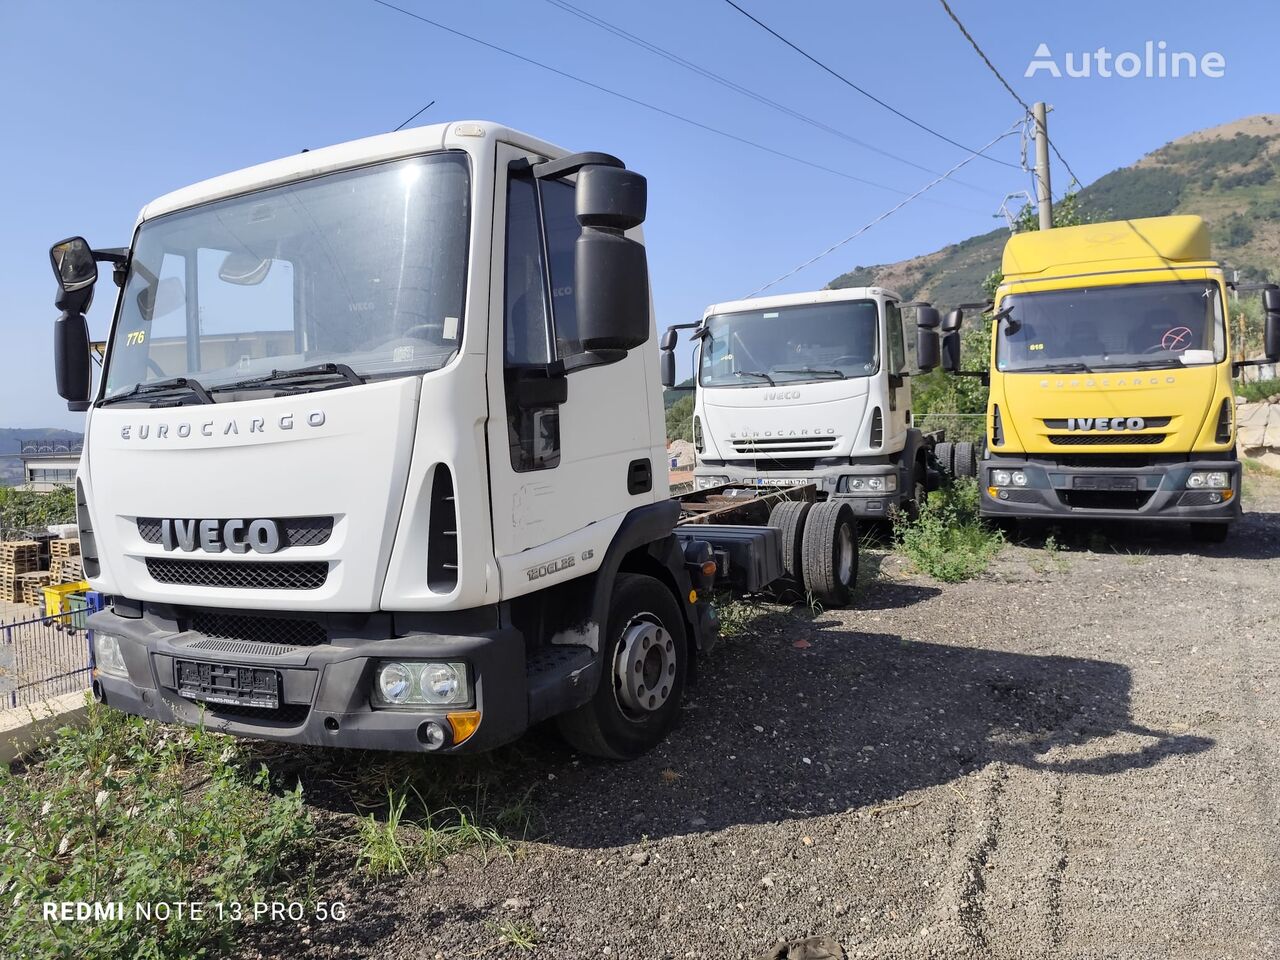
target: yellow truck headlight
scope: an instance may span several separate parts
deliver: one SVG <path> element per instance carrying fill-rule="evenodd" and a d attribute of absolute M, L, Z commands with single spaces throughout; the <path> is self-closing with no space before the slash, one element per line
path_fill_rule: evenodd
<path fill-rule="evenodd" d="M 1192 489 L 1227 489 L 1231 487 L 1231 474 L 1226 471 L 1194 471 L 1187 478 L 1186 487 Z"/>

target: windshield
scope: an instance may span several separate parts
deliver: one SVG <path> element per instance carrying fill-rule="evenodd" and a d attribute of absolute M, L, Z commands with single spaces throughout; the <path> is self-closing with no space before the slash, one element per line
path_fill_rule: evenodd
<path fill-rule="evenodd" d="M 1081 370 L 1207 364 L 1223 361 L 1226 352 L 1222 304 L 1216 281 L 1186 281 L 1086 288 L 1011 295 L 1001 301 L 1000 308 L 1010 310 L 1009 319 L 999 324 L 996 367 L 1003 371 L 1051 370 L 1057 367 Z"/>
<path fill-rule="evenodd" d="M 117 397 L 152 382 L 187 376 L 210 390 L 286 369 L 345 363 L 359 378 L 402 375 L 440 368 L 457 352 L 461 341 L 469 222 L 469 172 L 462 153 L 438 153 L 331 174 L 208 204 L 145 222 L 138 231 L 108 355 L 105 398 Z"/>
<path fill-rule="evenodd" d="M 700 349 L 700 383 L 704 386 L 746 386 L 820 379 L 838 379 L 870 376 L 878 370 L 878 307 L 874 299 L 786 307 L 709 316 Z"/>

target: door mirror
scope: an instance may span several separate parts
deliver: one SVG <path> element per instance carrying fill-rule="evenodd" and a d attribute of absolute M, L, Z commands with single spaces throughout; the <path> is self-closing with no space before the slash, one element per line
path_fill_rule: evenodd
<path fill-rule="evenodd" d="M 87 410 L 91 386 L 91 369 L 90 344 L 87 324 L 83 312 L 64 312 L 55 322 L 54 355 L 56 384 L 59 395 L 68 402 L 68 410 L 77 411 Z"/>
<path fill-rule="evenodd" d="M 95 259 L 89 244 L 81 237 L 73 237 L 55 244 L 50 250 L 50 257 L 54 272 L 63 293 L 70 293 L 94 286 L 98 273 Z"/>
<path fill-rule="evenodd" d="M 963 311 L 959 307 L 950 311 L 941 325 L 942 334 L 950 334 L 958 331 L 961 327 L 963 320 Z"/>
<path fill-rule="evenodd" d="M 678 330 L 674 327 L 669 327 L 663 334 L 660 341 L 660 349 L 663 351 L 671 351 L 675 349 L 678 341 Z"/>
<path fill-rule="evenodd" d="M 644 245 L 626 237 L 624 232 L 640 225 L 645 217 L 647 201 L 647 180 L 635 172 L 618 167 L 589 164 L 579 171 L 576 186 L 576 216 L 582 228 L 575 250 L 577 317 L 581 342 L 585 351 L 627 352 L 648 341 L 650 333 L 650 309 L 647 261 Z"/>
<path fill-rule="evenodd" d="M 660 375 L 662 386 L 669 388 L 674 387 L 676 383 L 676 358 L 673 350 L 669 349 L 663 349 L 660 355 Z"/>
<path fill-rule="evenodd" d="M 931 306 L 920 306 L 917 311 L 916 352 L 918 369 L 923 372 L 931 371 L 939 365 L 940 359 L 938 328 L 940 324 L 940 316 L 938 310 Z"/>
<path fill-rule="evenodd" d="M 960 370 L 961 356 L 961 339 L 960 334 L 958 330 L 943 334 L 941 341 L 941 365 L 944 371 L 954 374 Z"/>
<path fill-rule="evenodd" d="M 1264 342 L 1264 349 L 1267 359 L 1272 362 L 1280 361 L 1280 288 L 1271 288 L 1263 291 L 1263 299 L 1265 315 Z"/>

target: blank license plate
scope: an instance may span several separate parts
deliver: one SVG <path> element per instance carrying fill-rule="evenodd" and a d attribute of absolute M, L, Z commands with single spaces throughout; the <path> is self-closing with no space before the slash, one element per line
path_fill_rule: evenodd
<path fill-rule="evenodd" d="M 1108 491 L 1136 491 L 1138 487 L 1138 478 L 1121 476 L 1083 476 L 1077 475 L 1072 478 L 1072 488 L 1079 490 Z"/>
<path fill-rule="evenodd" d="M 264 708 L 278 708 L 280 680 L 278 672 L 272 669 L 178 660 L 176 664 L 179 694 L 186 698 L 214 703 Z"/>
<path fill-rule="evenodd" d="M 814 481 L 808 478 L 786 478 L 760 477 L 751 479 L 749 483 L 758 486 L 781 487 L 789 487 L 813 483 Z"/>

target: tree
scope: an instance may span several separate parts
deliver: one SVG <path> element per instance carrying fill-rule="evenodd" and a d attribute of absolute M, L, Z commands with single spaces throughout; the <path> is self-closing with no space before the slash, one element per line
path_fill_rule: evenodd
<path fill-rule="evenodd" d="M 693 395 L 688 395 L 678 400 L 667 409 L 666 416 L 666 436 L 669 441 L 680 439 L 692 441 L 693 437 L 692 426 L 694 399 Z"/>

